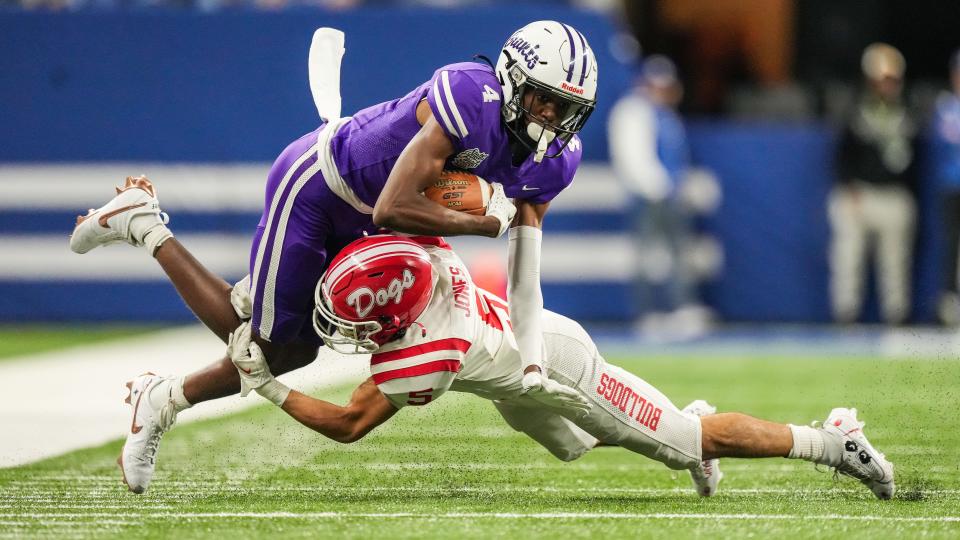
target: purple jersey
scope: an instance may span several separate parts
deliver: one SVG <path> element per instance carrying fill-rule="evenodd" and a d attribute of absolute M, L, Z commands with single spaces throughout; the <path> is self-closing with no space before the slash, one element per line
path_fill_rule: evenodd
<path fill-rule="evenodd" d="M 400 154 L 421 127 L 416 119 L 416 106 L 426 98 L 437 121 L 446 131 L 455 148 L 455 153 L 447 161 L 447 168 L 467 170 L 489 181 L 501 183 L 509 197 L 541 203 L 550 201 L 571 182 L 581 158 L 582 151 L 579 139 L 575 135 L 560 157 L 534 163 L 532 155 L 518 167 L 512 166 L 508 135 L 501 116 L 502 92 L 492 68 L 485 64 L 466 62 L 446 66 L 436 71 L 433 78 L 398 100 L 382 103 L 360 111 L 332 138 L 332 151 L 340 173 L 357 196 L 369 206 L 373 206 Z M 548 151 L 555 153 L 560 142 L 555 139 Z"/>
<path fill-rule="evenodd" d="M 264 339 L 283 344 L 298 338 L 319 344 L 311 324 L 315 287 L 331 258 L 345 245 L 362 234 L 375 230 L 370 216 L 356 209 L 364 206 L 373 207 L 402 151 L 421 128 L 416 118 L 416 106 L 425 99 L 456 149 L 446 167 L 468 170 L 490 181 L 501 182 L 508 196 L 537 203 L 549 202 L 571 182 L 581 157 L 580 141 L 574 136 L 561 156 L 534 163 L 532 155 L 518 167 L 512 166 L 508 135 L 501 119 L 502 94 L 492 67 L 470 62 L 448 65 L 435 72 L 433 78 L 401 98 L 361 110 L 342 126 L 329 141 L 329 155 L 343 182 L 361 204 L 349 204 L 342 193 L 331 189 L 323 175 L 325 148 L 318 139 L 319 129 L 292 143 L 277 159 L 268 176 L 264 213 L 254 238 L 250 259 L 253 326 Z M 554 141 L 549 150 L 555 153 L 560 141 Z"/>

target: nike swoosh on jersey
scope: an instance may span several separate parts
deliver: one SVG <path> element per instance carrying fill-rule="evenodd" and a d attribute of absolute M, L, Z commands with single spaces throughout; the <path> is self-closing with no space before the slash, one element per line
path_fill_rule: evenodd
<path fill-rule="evenodd" d="M 526 185 L 523 185 L 522 187 L 522 191 L 529 191 L 538 190 L 541 188 L 537 187 L 530 187 Z"/>

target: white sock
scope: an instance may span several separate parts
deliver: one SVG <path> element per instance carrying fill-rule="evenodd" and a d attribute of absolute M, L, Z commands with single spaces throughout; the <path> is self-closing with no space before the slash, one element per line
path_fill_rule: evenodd
<path fill-rule="evenodd" d="M 181 376 L 173 379 L 170 397 L 173 400 L 176 411 L 179 412 L 188 408 L 192 407 L 192 404 L 187 401 L 184 394 L 183 386 L 185 377 Z"/>
<path fill-rule="evenodd" d="M 175 378 L 169 378 L 161 382 L 152 388 L 149 397 L 152 405 L 156 408 L 161 408 L 168 401 L 173 401 L 175 412 L 179 412 L 192 406 L 186 399 L 184 395 L 183 388 L 184 377 L 177 377 Z"/>
<path fill-rule="evenodd" d="M 162 222 L 152 227 L 144 234 L 143 241 L 144 247 L 151 256 L 155 256 L 157 250 L 163 242 L 173 237 L 172 233 Z"/>
<path fill-rule="evenodd" d="M 145 213 L 132 218 L 130 224 L 131 236 L 142 244 L 150 255 L 154 256 L 157 250 L 163 242 L 173 237 L 172 233 L 166 226 L 167 218 L 165 212 L 159 215 L 151 213 Z"/>
<path fill-rule="evenodd" d="M 818 463 L 822 462 L 825 446 L 822 432 L 809 426 L 799 426 L 788 424 L 793 437 L 793 445 L 787 457 L 794 459 L 802 459 Z"/>

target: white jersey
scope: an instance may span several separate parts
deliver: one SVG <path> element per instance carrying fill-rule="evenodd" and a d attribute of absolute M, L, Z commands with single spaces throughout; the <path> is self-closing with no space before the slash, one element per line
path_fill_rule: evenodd
<path fill-rule="evenodd" d="M 578 391 L 594 406 L 586 416 L 573 420 L 521 394 L 522 364 L 505 301 L 475 286 L 461 259 L 436 237 L 419 237 L 418 241 L 430 256 L 435 282 L 431 300 L 415 324 L 408 328 L 404 338 L 385 344 L 371 356 L 372 379 L 395 407 L 427 404 L 449 390 L 468 392 L 491 400 L 510 426 L 529 435 L 561 459 L 572 460 L 596 446 L 598 440 L 644 454 L 677 470 L 698 466 L 701 460 L 700 418 L 677 409 L 668 398 L 644 380 L 618 367 L 607 364 L 584 329 L 574 320 L 543 310 L 544 366 L 549 377 Z"/>
<path fill-rule="evenodd" d="M 495 295 L 476 287 L 463 262 L 447 245 L 423 246 L 431 258 L 435 282 L 431 300 L 421 315 L 401 339 L 385 344 L 371 356 L 371 374 L 382 393 L 398 408 L 410 405 L 425 405 L 449 389 L 472 393 L 490 399 L 502 399 L 519 396 L 521 388 L 521 361 L 509 318 L 507 303 Z"/>

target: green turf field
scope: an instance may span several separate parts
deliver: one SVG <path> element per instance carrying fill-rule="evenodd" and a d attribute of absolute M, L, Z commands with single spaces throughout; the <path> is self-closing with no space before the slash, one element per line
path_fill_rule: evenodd
<path fill-rule="evenodd" d="M 0 325 L 0 360 L 76 346 L 86 345 L 145 333 L 158 328 L 158 326 L 74 326 Z"/>
<path fill-rule="evenodd" d="M 686 474 L 672 473 L 659 464 L 617 448 L 601 448 L 573 463 L 560 463 L 531 441 L 507 428 L 489 403 L 469 395 L 449 394 L 424 409 L 403 411 L 389 423 L 354 445 L 340 445 L 309 432 L 270 404 L 226 418 L 179 426 L 167 435 L 161 448 L 158 472 L 147 494 L 140 497 L 126 492 L 115 464 L 121 441 L 18 468 L 0 470 L 0 535 L 30 537 L 177 537 L 244 538 L 256 535 L 276 537 L 422 538 L 443 537 L 643 538 L 730 537 L 831 538 L 958 538 L 960 532 L 960 422 L 956 417 L 960 379 L 960 361 L 932 361 L 806 358 L 658 358 L 610 359 L 639 373 L 682 405 L 693 398 L 706 398 L 724 410 L 739 410 L 774 420 L 799 423 L 823 418 L 834 404 L 858 406 L 872 442 L 897 465 L 899 496 L 882 503 L 855 481 L 816 471 L 809 463 L 777 459 L 720 461 L 726 476 L 717 497 L 704 500 L 692 494 Z M 348 389 L 324 397 L 343 401 Z"/>

